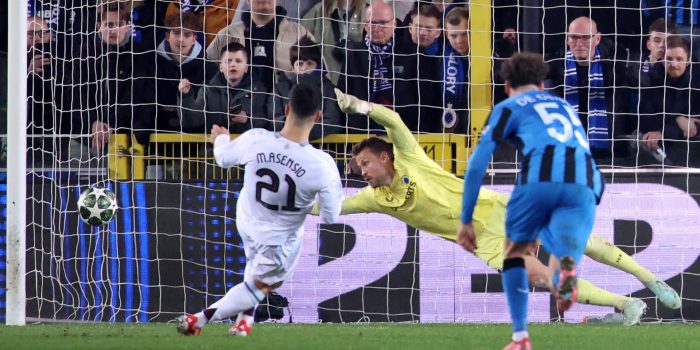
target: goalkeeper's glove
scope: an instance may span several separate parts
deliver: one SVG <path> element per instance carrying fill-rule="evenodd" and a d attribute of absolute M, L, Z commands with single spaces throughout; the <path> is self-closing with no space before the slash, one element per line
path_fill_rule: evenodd
<path fill-rule="evenodd" d="M 336 88 L 335 93 L 337 97 L 339 107 L 343 113 L 358 113 L 367 115 L 372 109 L 372 104 L 369 102 L 361 100 L 354 96 L 349 94 L 345 94 Z"/>

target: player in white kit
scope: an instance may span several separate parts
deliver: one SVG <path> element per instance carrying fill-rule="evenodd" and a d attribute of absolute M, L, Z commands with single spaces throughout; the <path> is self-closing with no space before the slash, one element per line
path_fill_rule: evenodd
<path fill-rule="evenodd" d="M 281 132 L 273 132 L 262 129 L 250 129 L 231 142 L 228 129 L 214 125 L 211 132 L 216 161 L 219 166 L 227 168 L 237 165 L 245 165 L 244 183 L 238 199 L 236 211 L 236 224 L 243 243 L 247 260 L 243 282 L 230 289 L 224 297 L 201 312 L 183 315 L 177 319 L 177 331 L 185 335 L 200 334 L 203 326 L 208 322 L 228 319 L 237 315 L 236 324 L 230 329 L 233 335 L 246 335 L 250 333 L 255 308 L 271 290 L 278 287 L 292 275 L 301 251 L 303 224 L 306 216 L 311 210 L 317 196 L 321 220 L 325 223 L 333 223 L 339 215 L 343 198 L 340 176 L 334 160 L 328 154 L 311 146 L 307 140 L 313 125 L 322 117 L 320 92 L 315 88 L 300 84 L 290 91 L 289 102 L 285 109 L 286 121 Z"/>

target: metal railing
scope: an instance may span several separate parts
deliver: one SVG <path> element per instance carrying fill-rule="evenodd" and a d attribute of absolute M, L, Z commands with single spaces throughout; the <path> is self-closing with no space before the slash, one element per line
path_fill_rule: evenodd
<path fill-rule="evenodd" d="M 174 180 L 224 180 L 240 178 L 242 172 L 240 168 L 223 169 L 215 165 L 211 145 L 207 134 L 181 134 L 159 133 L 151 135 L 148 147 L 136 143 L 128 135 L 118 134 L 111 138 L 109 148 L 109 169 L 110 177 L 117 180 L 134 180 L 151 179 Z M 446 170 L 460 176 L 464 175 L 468 154 L 469 139 L 467 135 L 444 134 L 417 134 L 414 135 L 429 157 Z M 318 140 L 311 141 L 312 145 L 329 153 L 336 161 L 340 171 L 346 172 L 351 158 L 351 148 L 372 134 L 340 134 L 326 136 Z"/>

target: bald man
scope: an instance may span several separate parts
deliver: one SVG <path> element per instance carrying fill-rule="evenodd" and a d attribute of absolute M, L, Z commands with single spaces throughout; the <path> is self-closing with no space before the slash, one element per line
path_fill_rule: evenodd
<path fill-rule="evenodd" d="M 409 35 L 408 31 L 403 29 L 397 30 L 397 22 L 392 8 L 381 0 L 375 0 L 368 7 L 365 14 L 364 27 L 366 34 L 361 43 L 348 43 L 346 63 L 342 70 L 347 79 L 342 78 L 339 82 L 339 87 L 342 91 L 356 96 L 361 99 L 380 104 L 398 112 L 412 131 L 418 131 L 417 106 L 418 99 L 415 86 L 417 74 L 417 64 L 415 50 L 412 46 L 406 44 L 411 39 L 398 38 L 397 35 Z M 356 132 L 365 132 L 369 129 L 376 131 L 383 131 L 381 127 L 367 118 L 348 118 L 349 125 Z"/>
<path fill-rule="evenodd" d="M 566 38 L 568 49 L 565 53 L 561 52 L 550 62 L 550 77 L 557 94 L 567 100 L 577 111 L 587 133 L 592 154 L 598 163 L 604 166 L 610 164 L 616 158 L 615 164 L 620 162 L 619 158 L 629 155 L 625 143 L 615 141 L 621 135 L 629 132 L 629 123 L 624 119 L 628 109 L 629 90 L 626 86 L 625 61 L 623 57 L 615 57 L 616 53 L 610 41 L 603 38 L 598 30 L 596 22 L 587 17 L 583 16 L 575 19 L 569 25 Z"/>

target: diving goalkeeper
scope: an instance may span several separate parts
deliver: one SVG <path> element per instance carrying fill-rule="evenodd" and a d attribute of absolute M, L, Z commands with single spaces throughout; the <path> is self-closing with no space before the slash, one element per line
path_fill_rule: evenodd
<path fill-rule="evenodd" d="M 369 137 L 353 147 L 352 153 L 364 179 L 370 184 L 353 196 L 347 198 L 343 201 L 341 214 L 367 213 L 384 213 L 400 220 L 418 229 L 432 233 L 452 241 L 456 240 L 455 234 L 460 225 L 460 206 L 463 190 L 463 180 L 443 169 L 426 155 L 398 114 L 380 105 L 360 100 L 351 95 L 347 95 L 336 89 L 339 106 L 343 112 L 365 114 L 386 129 L 391 144 L 377 137 Z M 498 270 L 502 268 L 505 237 L 505 218 L 508 196 L 484 188 L 480 192 L 473 216 L 477 247 L 474 253 L 491 267 Z M 598 236 L 591 236 L 586 246 L 585 254 L 594 260 L 632 274 L 656 295 L 660 302 L 672 309 L 678 309 L 681 305 L 680 297 L 673 289 L 613 244 Z M 599 288 L 587 281 L 579 278 L 578 303 L 617 307 L 624 312 L 623 325 L 636 325 L 646 310 L 646 304 L 640 299 L 623 296 Z M 531 285 L 554 289 L 547 267 L 532 255 L 524 259 Z"/>

